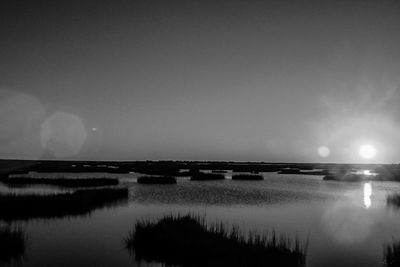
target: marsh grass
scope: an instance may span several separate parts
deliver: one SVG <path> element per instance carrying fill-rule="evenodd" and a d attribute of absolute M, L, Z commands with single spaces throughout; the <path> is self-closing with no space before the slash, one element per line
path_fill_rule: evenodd
<path fill-rule="evenodd" d="M 205 173 L 199 172 L 192 175 L 191 180 L 195 181 L 199 181 L 216 180 L 224 180 L 225 178 L 226 177 L 222 174 L 210 173 Z"/>
<path fill-rule="evenodd" d="M 85 215 L 96 209 L 101 208 L 120 203 L 120 202 L 128 199 L 129 192 L 127 188 L 100 188 L 98 189 L 83 189 L 70 193 L 60 193 L 48 195 L 40 195 L 34 194 L 26 195 L 8 194 L 0 193 L 0 218 L 7 221 L 18 220 L 25 220 L 35 218 L 59 218 L 71 216 Z"/>
<path fill-rule="evenodd" d="M 0 265 L 2 263 L 6 264 L 12 262 L 17 263 L 22 261 L 25 252 L 27 240 L 25 233 L 21 229 L 17 228 L 12 228 L 8 226 L 0 226 Z"/>
<path fill-rule="evenodd" d="M 400 266 L 400 241 L 397 241 L 393 240 L 393 242 L 389 244 L 384 245 L 384 250 L 383 255 L 384 259 L 384 266 L 387 267 L 396 267 Z"/>
<path fill-rule="evenodd" d="M 169 176 L 142 176 L 137 179 L 137 183 L 142 184 L 175 184 L 177 181 L 175 177 Z"/>
<path fill-rule="evenodd" d="M 237 227 L 228 228 L 222 223 L 207 225 L 204 218 L 192 215 L 179 216 L 167 216 L 155 222 L 149 221 L 137 222 L 134 229 L 125 240 L 126 248 L 134 254 L 137 261 L 160 262 L 170 266 L 284 266 L 288 267 L 295 266 L 305 266 L 306 256 L 306 249 L 301 246 L 297 238 L 293 240 L 283 236 L 277 236 L 274 232 L 270 234 L 259 234 L 252 232 L 247 237 L 241 233 Z"/>
<path fill-rule="evenodd" d="M 264 179 L 262 175 L 250 174 L 237 174 L 232 176 L 232 180 L 262 180 Z"/>
<path fill-rule="evenodd" d="M 53 185 L 57 186 L 74 188 L 77 187 L 89 187 L 108 186 L 119 185 L 119 180 L 115 178 L 39 178 L 17 177 L 12 177 L 14 178 L 9 178 L 2 181 L 5 184 L 11 186 L 30 185 L 34 185 L 38 184 L 43 185 Z"/>

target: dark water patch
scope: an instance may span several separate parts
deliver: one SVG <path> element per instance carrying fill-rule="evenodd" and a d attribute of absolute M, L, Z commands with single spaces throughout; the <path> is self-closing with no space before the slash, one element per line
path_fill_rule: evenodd
<path fill-rule="evenodd" d="M 247 237 L 240 232 L 237 227 L 228 228 L 223 224 L 206 225 L 205 219 L 191 215 L 184 216 L 167 216 L 156 222 L 144 221 L 136 223 L 134 231 L 131 232 L 126 240 L 126 248 L 134 252 L 136 261 L 159 262 L 164 263 L 168 266 L 285 266 L 290 267 L 305 266 L 306 258 L 306 250 L 297 239 L 292 240 L 283 236 L 263 234 L 252 233 Z"/>
<path fill-rule="evenodd" d="M 182 181 L 174 185 L 166 185 L 161 187 L 156 185 L 151 186 L 136 186 L 132 187 L 132 196 L 135 202 L 141 203 L 162 204 L 197 205 L 255 205 L 270 204 L 282 202 L 293 202 L 314 199 L 319 196 L 321 200 L 327 197 L 327 196 L 316 193 L 285 190 L 269 188 L 267 183 L 263 184 L 257 183 L 253 181 L 241 181 L 222 180 L 218 181 L 210 181 L 206 183 L 202 181 Z"/>
<path fill-rule="evenodd" d="M 64 193 L 48 195 L 38 195 L 36 194 L 26 195 L 6 194 L 0 193 L 0 219 L 7 221 L 20 220 L 26 220 L 36 218 L 59 218 L 89 214 L 92 211 L 96 209 L 114 205 L 128 199 L 129 192 L 127 188 L 103 188 L 89 190 L 91 189 L 80 190 L 70 193 Z"/>

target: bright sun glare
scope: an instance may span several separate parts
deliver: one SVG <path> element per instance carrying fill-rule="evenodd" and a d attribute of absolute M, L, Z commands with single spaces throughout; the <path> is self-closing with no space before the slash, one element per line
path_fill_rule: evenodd
<path fill-rule="evenodd" d="M 368 144 L 365 144 L 360 147 L 359 152 L 360 156 L 365 159 L 370 159 L 374 158 L 376 154 L 376 150 L 372 145 Z"/>

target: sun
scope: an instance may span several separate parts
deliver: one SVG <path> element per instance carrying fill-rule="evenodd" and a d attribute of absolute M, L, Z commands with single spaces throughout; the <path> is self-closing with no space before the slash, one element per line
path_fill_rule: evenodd
<path fill-rule="evenodd" d="M 360 145 L 359 154 L 360 156 L 365 159 L 370 159 L 374 158 L 376 154 L 376 150 L 375 147 L 369 144 L 365 144 L 361 146 Z"/>

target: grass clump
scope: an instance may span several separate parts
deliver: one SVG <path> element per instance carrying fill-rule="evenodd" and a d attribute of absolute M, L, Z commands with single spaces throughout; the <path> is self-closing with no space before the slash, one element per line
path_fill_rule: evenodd
<path fill-rule="evenodd" d="M 17 177 L 12 178 L 4 179 L 3 183 L 13 186 L 14 185 L 32 185 L 36 184 L 45 185 L 54 185 L 64 187 L 68 187 L 72 188 L 79 187 L 87 187 L 108 186 L 119 185 L 119 180 L 115 178 L 81 178 L 83 179 L 75 178 L 37 178 Z"/>
<path fill-rule="evenodd" d="M 384 266 L 387 267 L 396 267 L 400 266 L 400 241 L 393 241 L 393 242 L 384 246 L 384 251 L 383 255 L 384 259 Z"/>
<path fill-rule="evenodd" d="M 387 205 L 395 207 L 400 208 L 400 194 L 391 194 L 386 197 Z"/>
<path fill-rule="evenodd" d="M 250 174 L 237 174 L 232 176 L 232 180 L 262 180 L 264 179 L 262 175 Z"/>
<path fill-rule="evenodd" d="M 223 224 L 206 225 L 205 220 L 195 216 L 189 215 L 184 216 L 167 216 L 156 222 L 145 221 L 136 223 L 134 231 L 131 232 L 126 240 L 126 248 L 135 253 L 135 259 L 139 262 L 143 260 L 149 262 L 155 261 L 163 263 L 169 266 L 283 266 L 290 267 L 305 266 L 306 253 L 297 239 L 293 243 L 289 238 L 277 237 L 275 233 L 268 235 L 250 234 L 247 238 L 239 232 L 238 228 L 227 229 Z"/>
<path fill-rule="evenodd" d="M 18 228 L 12 228 L 8 226 L 0 226 L 0 265 L 2 263 L 6 264 L 10 262 L 20 262 L 23 258 L 25 252 L 26 244 L 26 237 L 25 232 Z"/>
<path fill-rule="evenodd" d="M 169 176 L 142 176 L 137 179 L 137 182 L 140 184 L 175 184 L 177 183 L 177 179 L 175 177 Z"/>
<path fill-rule="evenodd" d="M 222 174 L 210 173 L 206 173 L 198 172 L 200 173 L 195 173 L 191 178 L 191 180 L 195 181 L 199 181 L 216 180 L 224 180 L 225 178 L 226 177 Z"/>
<path fill-rule="evenodd" d="M 74 216 L 87 214 L 96 209 L 108 206 L 128 199 L 129 192 L 127 188 L 101 188 L 97 189 L 83 189 L 70 193 L 61 193 L 49 195 L 40 195 L 34 194 L 26 195 L 8 194 L 0 193 L 0 218 L 7 221 L 18 220 L 25 220 L 35 218 L 60 218 L 70 216 Z"/>

